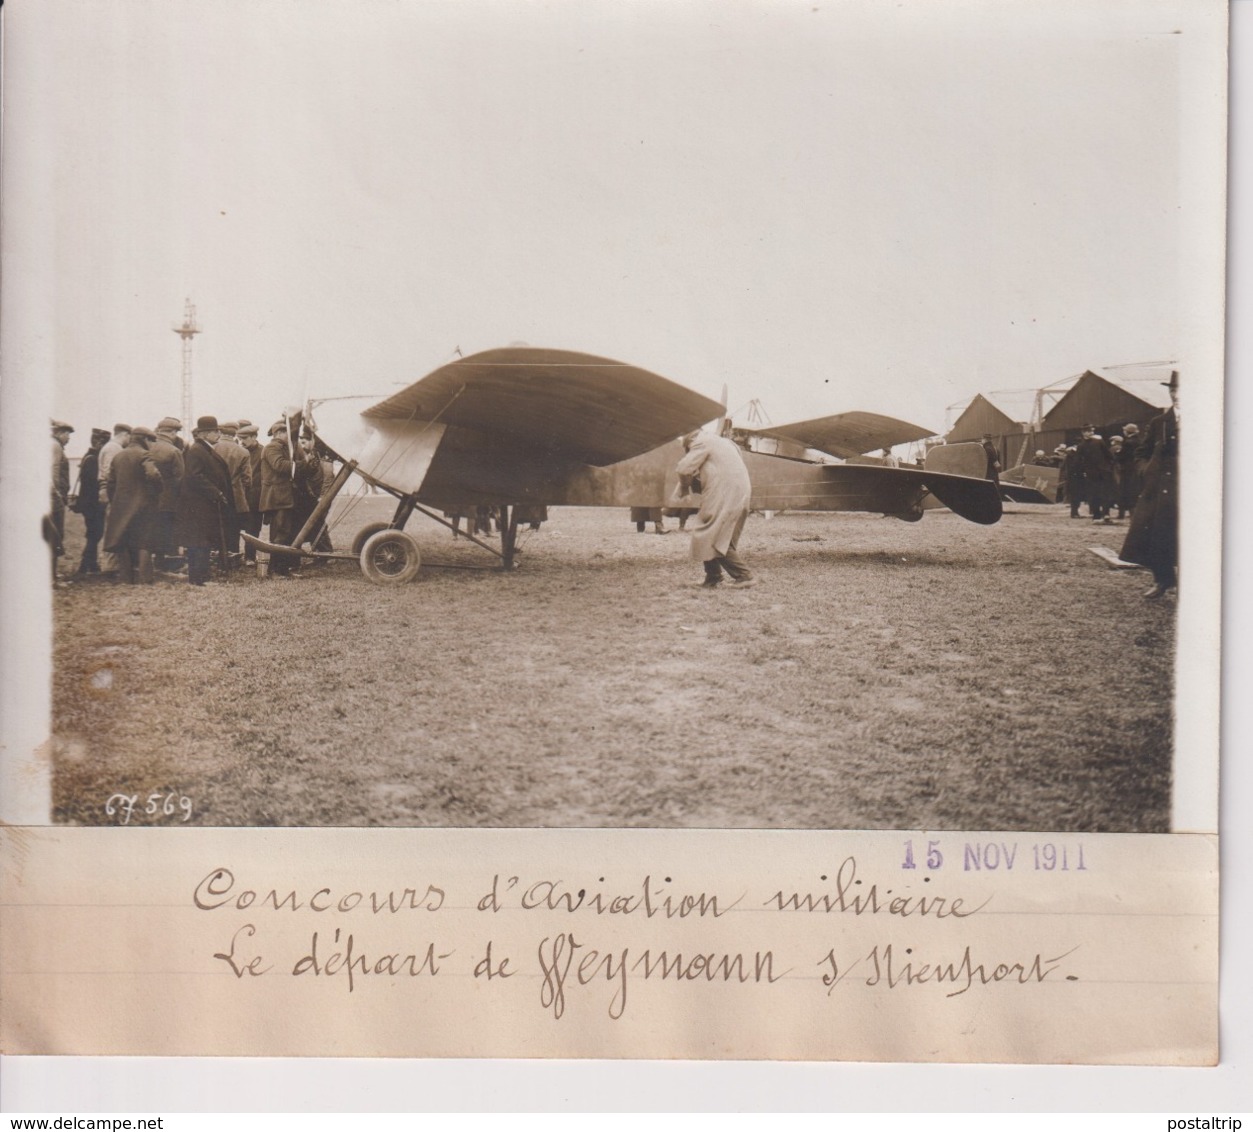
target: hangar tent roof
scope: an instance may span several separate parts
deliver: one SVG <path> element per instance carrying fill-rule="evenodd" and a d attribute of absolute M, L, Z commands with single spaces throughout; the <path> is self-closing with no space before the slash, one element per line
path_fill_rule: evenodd
<path fill-rule="evenodd" d="M 957 419 L 945 438 L 947 443 L 954 443 L 979 440 L 985 432 L 998 436 L 1022 433 L 1023 426 L 1020 420 L 1016 420 L 991 400 L 988 395 L 978 393 Z"/>
<path fill-rule="evenodd" d="M 1087 423 L 1102 424 L 1130 421 L 1145 422 L 1169 404 L 1169 394 L 1162 382 L 1168 380 L 1171 367 L 1169 363 L 1153 364 L 1112 367 L 1100 370 L 1088 370 L 1074 379 L 1070 387 L 1044 416 L 1041 425 L 1042 431 L 1076 429 Z M 1062 383 L 1057 383 L 1050 391 L 1064 387 Z"/>

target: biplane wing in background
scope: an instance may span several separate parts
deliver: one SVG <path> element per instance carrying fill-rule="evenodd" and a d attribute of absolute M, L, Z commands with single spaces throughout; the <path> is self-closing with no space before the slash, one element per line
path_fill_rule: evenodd
<path fill-rule="evenodd" d="M 933 435 L 931 430 L 907 422 L 881 415 L 863 412 L 848 412 L 776 427 L 748 430 L 754 436 L 785 439 L 841 459 L 853 458 L 873 451 L 928 438 Z"/>
<path fill-rule="evenodd" d="M 483 352 L 445 365 L 393 395 L 314 399 L 305 408 L 305 423 L 324 449 L 345 465 L 294 543 L 303 556 L 326 557 L 304 549 L 324 522 L 333 498 L 353 472 L 398 499 L 393 521 L 362 532 L 353 550 L 367 576 L 379 582 L 407 581 L 416 574 L 420 560 L 416 542 L 402 530 L 415 509 L 448 526 L 440 512 L 465 514 L 476 506 L 499 506 L 504 518 L 500 549 L 480 543 L 512 566 L 519 507 L 556 505 L 617 507 L 666 505 L 675 495 L 681 435 L 724 414 L 724 405 L 638 367 L 577 352 L 514 346 Z M 869 511 L 913 519 L 921 516 L 921 501 L 931 493 L 974 523 L 993 523 L 1000 517 L 1000 502 L 987 482 L 913 469 L 828 464 L 746 452 L 755 508 Z M 867 423 L 890 421 L 867 414 L 842 414 L 846 429 L 869 431 L 876 446 L 890 443 Z M 284 549 L 247 537 L 261 548 L 276 554 Z"/>

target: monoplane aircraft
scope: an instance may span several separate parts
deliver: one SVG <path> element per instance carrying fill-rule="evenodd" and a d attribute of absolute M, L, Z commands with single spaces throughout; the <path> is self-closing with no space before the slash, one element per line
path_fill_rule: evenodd
<path fill-rule="evenodd" d="M 382 583 L 408 582 L 421 566 L 417 542 L 403 529 L 415 510 L 449 527 L 442 514 L 467 514 L 480 505 L 501 509 L 501 549 L 473 540 L 500 557 L 506 570 L 514 565 L 519 506 L 653 507 L 673 497 L 678 483 L 674 470 L 683 450 L 678 437 L 722 415 L 723 405 L 639 367 L 577 352 L 510 346 L 451 361 L 394 395 L 312 399 L 303 411 L 303 427 L 343 467 L 293 543 L 305 558 L 356 558 L 369 579 Z M 753 508 L 876 512 L 911 520 L 921 518 L 923 500 L 931 496 L 972 522 L 987 524 L 999 520 L 1002 506 L 991 482 L 928 470 L 824 463 L 747 451 L 743 454 L 753 481 Z M 350 555 L 306 549 L 323 524 L 334 499 L 353 473 L 398 500 L 391 522 L 362 529 Z M 290 553 L 292 549 L 244 536 L 269 553 Z M 844 414 L 851 424 L 867 414 Z"/>

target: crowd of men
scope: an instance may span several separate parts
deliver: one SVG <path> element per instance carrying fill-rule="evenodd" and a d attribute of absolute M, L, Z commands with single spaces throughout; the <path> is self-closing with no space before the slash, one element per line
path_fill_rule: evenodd
<path fill-rule="evenodd" d="M 327 467 L 315 452 L 312 441 L 294 437 L 287 419 L 277 421 L 268 429 L 268 444 L 261 446 L 258 427 L 247 420 L 218 422 L 215 416 L 201 416 L 195 424 L 190 445 L 181 438 L 182 421 L 165 416 L 153 429 L 118 422 L 111 431 L 95 427 L 72 489 L 65 448 L 75 428 L 64 421 L 52 421 L 52 498 L 43 533 L 51 548 L 53 580 L 58 581 L 58 558 L 64 554 L 65 511 L 72 510 L 83 517 L 87 540 L 75 573 L 79 578 L 102 577 L 130 584 L 153 583 L 157 574 L 186 575 L 189 585 L 202 586 L 210 582 L 212 556 L 216 553 L 224 571 L 256 559 L 256 548 L 240 538 L 244 532 L 257 537 L 268 523 L 268 542 L 289 546 L 313 512 L 328 482 Z M 270 559 L 269 575 L 279 578 L 297 577 L 298 557 L 275 554 Z"/>
<path fill-rule="evenodd" d="M 1059 468 L 1058 500 L 1070 503 L 1070 518 L 1082 518 L 1080 508 L 1086 502 L 1092 522 L 1107 524 L 1114 522 L 1112 512 L 1117 509 L 1117 520 L 1123 520 L 1133 511 L 1143 487 L 1143 465 L 1148 456 L 1141 449 L 1143 438 L 1136 423 L 1128 423 L 1121 432 L 1111 432 L 1109 436 L 1102 436 L 1093 425 L 1085 425 L 1081 431 L 1081 439 L 1073 446 L 1059 445 L 1047 463 Z M 1041 453 L 1037 453 L 1037 463 L 1041 462 Z"/>

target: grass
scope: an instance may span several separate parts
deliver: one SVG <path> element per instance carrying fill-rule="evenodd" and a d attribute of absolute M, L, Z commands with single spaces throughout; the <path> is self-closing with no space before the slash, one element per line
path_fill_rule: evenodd
<path fill-rule="evenodd" d="M 524 539 L 516 572 L 425 569 L 411 586 L 374 587 L 352 562 L 308 569 L 304 580 L 282 583 L 241 574 L 202 591 L 168 580 L 147 588 L 87 582 L 56 590 L 54 821 L 105 825 L 110 794 L 172 792 L 192 798 L 194 825 L 574 826 L 984 829 L 1165 832 L 1169 824 L 1174 603 L 1144 603 L 1142 574 L 1110 571 L 1087 546 L 1119 546 L 1124 530 L 1068 520 L 1066 507 L 1021 508 L 990 529 L 935 511 L 916 525 L 862 515 L 793 514 L 749 520 L 741 549 L 762 580 L 753 590 L 702 592 L 686 535 L 637 534 L 624 511 L 554 508 L 551 522 Z M 488 562 L 488 556 L 418 516 L 410 524 L 427 560 Z M 339 546 L 378 511 L 383 501 L 366 499 L 334 533 Z"/>

